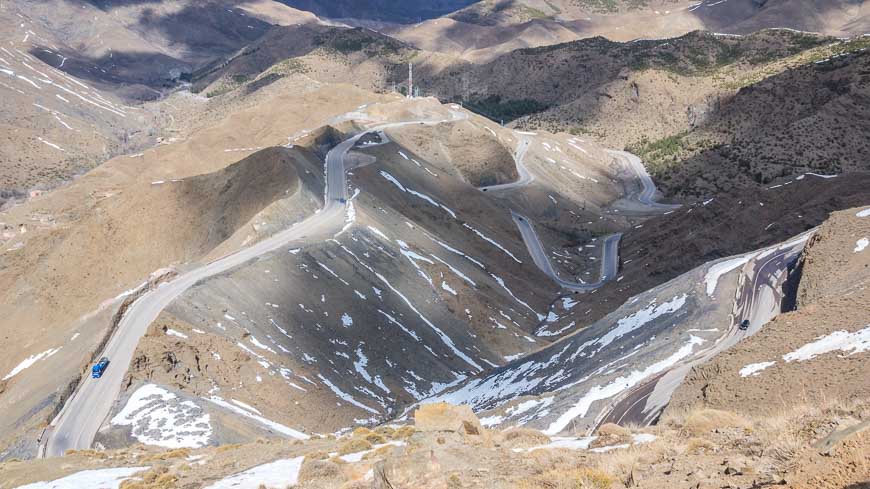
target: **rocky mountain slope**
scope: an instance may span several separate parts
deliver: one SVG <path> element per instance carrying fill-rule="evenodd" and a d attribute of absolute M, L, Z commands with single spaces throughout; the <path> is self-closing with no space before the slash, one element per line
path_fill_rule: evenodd
<path fill-rule="evenodd" d="M 421 22 L 417 24 L 388 27 L 383 31 L 425 50 L 454 55 L 470 61 L 485 62 L 516 49 L 544 46 L 599 36 L 615 41 L 677 37 L 696 30 L 735 34 L 748 34 L 765 28 L 787 28 L 836 36 L 853 36 L 867 32 L 870 9 L 862 2 L 783 0 L 729 0 L 725 2 L 708 1 L 636 0 L 625 1 L 619 0 L 488 0 L 478 2 L 444 17 Z"/>
<path fill-rule="evenodd" d="M 866 82 L 866 41 L 862 38 L 830 45 L 833 40 L 783 31 L 768 31 L 744 37 L 725 37 L 694 33 L 675 40 L 615 44 L 602 40 L 581 41 L 554 47 L 517 51 L 464 72 L 454 69 L 423 80 L 442 97 L 462 100 L 491 117 L 507 119 L 533 111 L 512 124 L 527 129 L 565 130 L 640 154 L 668 195 L 695 198 L 780 182 L 783 177 L 807 171 L 828 174 L 867 169 L 860 155 L 868 151 L 864 137 L 866 117 L 862 112 Z"/>
<path fill-rule="evenodd" d="M 846 41 L 783 30 L 772 30 L 741 37 L 693 33 L 676 39 L 622 43 L 593 39 L 543 48 L 517 50 L 484 64 L 473 64 L 415 49 L 365 29 L 318 28 L 317 34 L 293 26 L 273 33 L 276 39 L 302 40 L 275 44 L 293 46 L 289 50 L 253 48 L 197 77 L 197 87 L 209 94 L 254 90 L 292 72 L 302 73 L 321 81 L 344 80 L 370 90 L 404 90 L 408 60 L 414 60 L 418 88 L 443 100 L 458 101 L 493 120 L 511 122 L 512 127 L 568 132 L 617 148 L 626 148 L 642 156 L 668 196 L 693 199 L 783 183 L 783 178 L 805 172 L 829 174 L 868 169 L 860 156 L 867 151 L 864 116 L 866 43 L 863 38 Z"/>
<path fill-rule="evenodd" d="M 0 125 L 3 129 L 0 139 L 0 204 L 62 185 L 114 156 L 139 154 L 143 149 L 178 136 L 182 129 L 163 104 L 138 103 L 160 97 L 189 78 L 190 72 L 217 58 L 223 58 L 264 35 L 277 23 L 317 23 L 315 16 L 269 2 L 256 2 L 237 7 L 235 2 L 71 2 L 63 0 L 46 0 L 35 2 L 9 1 L 0 6 L 0 39 L 5 44 L 0 54 L 0 87 L 3 91 L 4 109 L 0 115 Z"/>

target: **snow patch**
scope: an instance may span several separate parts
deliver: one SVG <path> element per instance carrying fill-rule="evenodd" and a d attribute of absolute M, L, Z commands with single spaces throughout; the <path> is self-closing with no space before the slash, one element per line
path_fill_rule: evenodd
<path fill-rule="evenodd" d="M 13 377 L 22 371 L 28 368 L 40 360 L 50 357 L 59 351 L 62 347 L 58 347 L 30 356 L 21 362 L 1 380 L 7 380 Z"/>
<path fill-rule="evenodd" d="M 695 346 L 704 343 L 704 339 L 692 335 L 688 342 L 678 350 L 668 357 L 641 370 L 635 370 L 625 375 L 619 377 L 604 386 L 596 385 L 590 389 L 569 409 L 565 412 L 543 432 L 548 435 L 554 435 L 564 430 L 575 418 L 585 416 L 594 402 L 611 398 L 636 385 L 652 376 L 665 371 L 681 360 L 691 355 Z"/>
<path fill-rule="evenodd" d="M 179 337 L 185 339 L 189 338 L 188 337 L 187 335 L 176 330 L 169 328 L 166 331 L 166 335 Z"/>
<path fill-rule="evenodd" d="M 296 458 L 279 460 L 254 467 L 226 478 L 206 487 L 206 489 L 256 489 L 263 486 L 269 489 L 283 489 L 297 484 L 299 473 L 305 457 L 301 456 Z"/>
<path fill-rule="evenodd" d="M 740 369 L 739 373 L 741 377 L 756 376 L 760 374 L 760 372 L 774 365 L 777 362 L 771 361 L 769 362 L 764 362 L 749 364 Z"/>
<path fill-rule="evenodd" d="M 307 439 L 310 437 L 304 433 L 298 431 L 281 424 L 273 421 L 247 410 L 216 396 L 207 398 L 207 400 L 219 406 L 229 410 L 244 417 L 251 419 L 263 425 L 276 432 L 298 439 Z"/>
<path fill-rule="evenodd" d="M 342 325 L 345 327 L 349 327 L 353 325 L 353 320 L 351 316 L 347 313 L 343 313 L 341 317 Z"/>
<path fill-rule="evenodd" d="M 154 384 L 146 384 L 136 390 L 131 396 L 124 407 L 111 421 L 112 426 L 131 426 L 131 435 L 141 443 L 173 449 L 178 448 L 197 448 L 207 445 L 212 433 L 210 422 L 210 415 L 194 402 L 187 400 L 182 401 L 173 393 Z"/>
<path fill-rule="evenodd" d="M 56 480 L 48 482 L 37 482 L 17 487 L 19 489 L 118 489 L 122 482 L 131 478 L 133 474 L 149 469 L 149 467 L 123 467 L 119 468 L 112 468 L 80 471 Z"/>
<path fill-rule="evenodd" d="M 712 297 L 718 284 L 719 278 L 725 274 L 747 263 L 756 256 L 759 254 L 755 252 L 729 259 L 712 265 L 708 270 L 705 276 L 706 289 L 708 296 Z"/>
<path fill-rule="evenodd" d="M 828 335 L 822 336 L 792 352 L 787 354 L 782 357 L 786 362 L 810 360 L 820 355 L 836 351 L 851 351 L 850 355 L 863 352 L 870 350 L 870 324 L 863 329 L 852 333 L 843 330 L 834 332 Z"/>

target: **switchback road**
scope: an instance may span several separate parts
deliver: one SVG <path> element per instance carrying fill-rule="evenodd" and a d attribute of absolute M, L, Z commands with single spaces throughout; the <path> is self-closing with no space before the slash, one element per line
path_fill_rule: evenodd
<path fill-rule="evenodd" d="M 241 265 L 253 259 L 295 243 L 314 243 L 330 238 L 341 229 L 344 222 L 346 193 L 345 157 L 361 137 L 367 134 L 398 126 L 423 123 L 432 125 L 464 119 L 467 114 L 451 111 L 450 119 L 433 121 L 423 120 L 383 124 L 364 131 L 340 143 L 327 154 L 325 200 L 323 208 L 313 215 L 285 230 L 251 246 L 185 273 L 146 293 L 131 305 L 124 315 L 101 355 L 109 358 L 111 363 L 101 379 L 92 379 L 88 372 L 40 442 L 40 453 L 47 457 L 63 455 L 68 449 L 85 449 L 91 446 L 97 431 L 109 414 L 120 392 L 123 379 L 140 339 L 161 311 L 187 290 L 198 282 Z"/>

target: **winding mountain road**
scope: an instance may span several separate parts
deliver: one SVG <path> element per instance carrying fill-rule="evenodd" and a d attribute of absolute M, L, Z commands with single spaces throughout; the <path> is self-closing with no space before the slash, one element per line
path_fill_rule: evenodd
<path fill-rule="evenodd" d="M 149 326 L 168 305 L 199 281 L 227 271 L 258 257 L 295 243 L 310 243 L 322 241 L 331 237 L 343 227 L 345 212 L 346 188 L 345 157 L 363 135 L 395 127 L 420 123 L 432 125 L 464 119 L 468 115 L 450 110 L 450 119 L 432 121 L 420 120 L 383 124 L 361 132 L 337 145 L 326 156 L 326 169 L 325 201 L 322 209 L 291 227 L 260 242 L 183 274 L 144 294 L 127 310 L 100 356 L 108 357 L 112 362 L 101 379 L 92 379 L 88 371 L 74 393 L 41 439 L 39 453 L 44 457 L 60 456 L 70 449 L 85 449 L 90 447 L 99 428 L 107 418 L 121 390 L 122 382 L 139 341 Z"/>
<path fill-rule="evenodd" d="M 612 150 L 607 150 L 607 153 L 622 161 L 626 167 L 632 170 L 640 181 L 642 189 L 640 193 L 634 197 L 635 200 L 647 207 L 649 211 L 663 211 L 672 210 L 681 207 L 679 204 L 661 204 L 653 200 L 656 196 L 657 189 L 651 177 L 639 157 L 626 151 Z"/>
<path fill-rule="evenodd" d="M 537 267 L 561 287 L 576 292 L 590 292 L 602 286 L 617 275 L 619 267 L 619 243 L 623 233 L 617 233 L 606 236 L 602 247 L 601 268 L 598 281 L 591 283 L 573 282 L 561 278 L 553 267 L 541 242 L 529 219 L 511 210 L 512 217 L 520 232 L 528 251 Z M 651 213 L 659 213 L 680 207 L 679 205 L 661 204 L 654 201 L 657 189 L 639 157 L 627 152 L 608 149 L 608 153 L 621 160 L 635 173 L 642 186 L 641 193 L 632 197 Z M 520 137 L 515 157 L 519 179 L 514 182 L 481 188 L 481 190 L 503 190 L 525 186 L 533 181 L 534 177 L 522 163 L 532 141 L 528 134 Z"/>
<path fill-rule="evenodd" d="M 518 179 L 513 182 L 482 187 L 478 187 L 482 191 L 493 191 L 506 190 L 526 186 L 534 181 L 534 175 L 524 166 L 524 158 L 531 144 L 531 140 L 527 134 L 518 133 L 518 143 L 514 155 L 515 163 L 518 175 Z"/>
<path fill-rule="evenodd" d="M 539 238 L 529 220 L 516 212 L 512 211 L 512 217 L 520 232 L 528 250 L 538 268 L 563 288 L 577 292 L 589 292 L 600 287 L 609 280 L 617 275 L 619 264 L 618 246 L 622 233 L 617 233 L 605 237 L 602 249 L 601 268 L 598 281 L 591 283 L 572 282 L 561 278 L 553 267 Z"/>
<path fill-rule="evenodd" d="M 690 358 L 665 372 L 646 381 L 632 390 L 609 409 L 604 411 L 596 426 L 608 423 L 647 426 L 653 424 L 667 405 L 673 393 L 693 367 L 711 359 L 716 355 L 730 348 L 742 339 L 755 333 L 765 324 L 781 312 L 782 295 L 780 291 L 787 277 L 786 270 L 797 260 L 806 240 L 799 239 L 782 245 L 778 245 L 758 254 L 743 269 L 749 268 L 749 272 L 743 275 L 733 307 L 734 319 L 728 330 L 712 347 L 698 352 Z M 740 330 L 738 326 L 744 320 L 750 320 L 748 331 Z M 802 235 L 808 237 L 810 233 Z"/>

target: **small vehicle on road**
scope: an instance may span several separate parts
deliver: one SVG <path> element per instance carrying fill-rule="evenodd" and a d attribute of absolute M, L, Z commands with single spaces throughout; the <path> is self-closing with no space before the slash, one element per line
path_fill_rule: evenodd
<path fill-rule="evenodd" d="M 107 368 L 110 362 L 107 357 L 102 357 L 99 362 L 93 365 L 92 370 L 92 378 L 97 378 L 97 379 L 101 378 L 103 374 Z"/>
<path fill-rule="evenodd" d="M 339 198 L 338 201 L 343 204 L 344 204 L 348 201 L 344 198 Z"/>
<path fill-rule="evenodd" d="M 744 319 L 740 324 L 739 326 L 739 330 L 744 331 L 748 330 L 750 325 L 750 321 L 748 319 Z"/>

